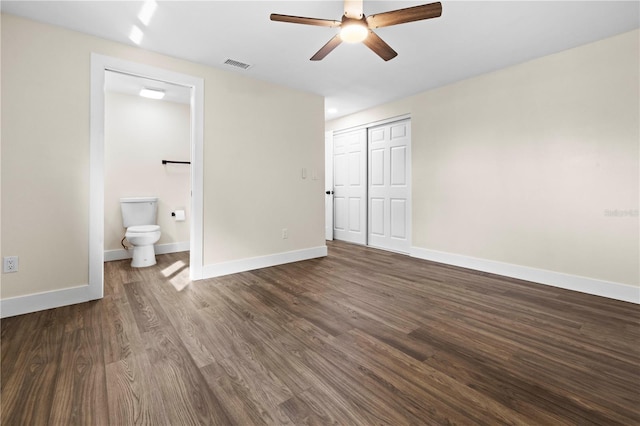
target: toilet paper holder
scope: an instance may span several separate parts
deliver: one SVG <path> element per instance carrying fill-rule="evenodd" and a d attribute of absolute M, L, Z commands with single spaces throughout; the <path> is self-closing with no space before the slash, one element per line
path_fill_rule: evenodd
<path fill-rule="evenodd" d="M 184 210 L 177 210 L 171 212 L 171 216 L 175 218 L 177 222 L 178 221 L 183 221 L 186 219 L 186 215 Z"/>

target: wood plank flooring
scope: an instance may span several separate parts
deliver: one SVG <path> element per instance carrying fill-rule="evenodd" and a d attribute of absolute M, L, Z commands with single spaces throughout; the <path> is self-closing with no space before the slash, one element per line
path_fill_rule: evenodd
<path fill-rule="evenodd" d="M 6 319 L 1 323 L 1 425 L 298 425 L 511 424 L 640 425 L 640 306 L 414 259 L 405 256 L 339 242 L 331 242 L 328 257 L 191 283 L 188 279 L 188 253 L 158 256 L 158 265 L 142 269 L 130 268 L 128 260 L 105 263 L 105 299 Z"/>

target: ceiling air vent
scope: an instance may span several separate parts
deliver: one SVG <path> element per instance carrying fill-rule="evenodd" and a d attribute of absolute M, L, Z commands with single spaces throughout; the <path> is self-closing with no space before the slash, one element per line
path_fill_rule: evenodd
<path fill-rule="evenodd" d="M 245 70 L 251 67 L 251 65 L 238 61 L 231 59 L 227 59 L 224 63 L 224 64 L 238 68 L 244 69 Z"/>

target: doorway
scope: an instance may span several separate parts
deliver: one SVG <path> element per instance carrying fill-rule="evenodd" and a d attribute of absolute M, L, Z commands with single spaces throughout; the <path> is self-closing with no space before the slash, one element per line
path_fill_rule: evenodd
<path fill-rule="evenodd" d="M 161 238 L 154 245 L 156 255 L 189 250 L 191 212 L 190 163 L 190 139 L 190 104 L 191 88 L 106 70 L 105 91 L 105 155 L 104 159 L 105 193 L 105 213 L 104 238 L 105 261 L 132 259 L 132 250 L 127 248 L 123 239 L 125 231 L 122 220 L 120 199 L 135 197 L 157 197 L 156 224 L 160 226 Z M 176 161 L 176 163 L 162 163 L 165 161 Z"/>
<path fill-rule="evenodd" d="M 104 229 L 105 161 L 104 157 L 105 105 L 105 74 L 111 71 L 191 88 L 190 103 L 191 197 L 190 206 L 191 214 L 189 250 L 190 250 L 190 280 L 202 279 L 203 227 L 203 149 L 204 105 L 204 82 L 201 78 L 97 54 L 92 54 L 91 63 L 91 105 L 90 128 L 90 183 L 89 250 L 89 291 L 93 299 L 103 297 L 104 273 Z"/>
<path fill-rule="evenodd" d="M 411 126 L 409 117 L 402 117 L 334 133 L 332 163 L 334 200 L 333 217 L 333 235 L 336 239 L 402 253 L 409 253 L 411 245 Z"/>

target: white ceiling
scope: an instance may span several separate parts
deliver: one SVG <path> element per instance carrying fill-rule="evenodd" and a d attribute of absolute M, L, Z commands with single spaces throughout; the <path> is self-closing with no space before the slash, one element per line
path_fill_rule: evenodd
<path fill-rule="evenodd" d="M 140 44 L 142 48 L 298 89 L 324 95 L 326 108 L 336 108 L 338 113 L 326 114 L 328 119 L 348 114 L 376 105 L 628 31 L 640 27 L 640 1 L 491 1 L 443 1 L 443 17 L 378 29 L 376 33 L 398 52 L 398 57 L 386 63 L 363 45 L 340 45 L 322 61 L 312 62 L 308 59 L 336 33 L 336 29 L 269 21 L 269 13 L 274 13 L 339 20 L 344 9 L 341 1 L 236 1 L 159 1 L 157 10 Z M 132 25 L 141 25 L 137 17 L 142 1 L 6 1 L 1 2 L 2 11 L 132 45 L 128 35 Z M 364 0 L 365 15 L 423 4 L 430 1 L 390 1 Z M 241 70 L 222 64 L 228 58 L 253 65 L 247 70 Z"/>

